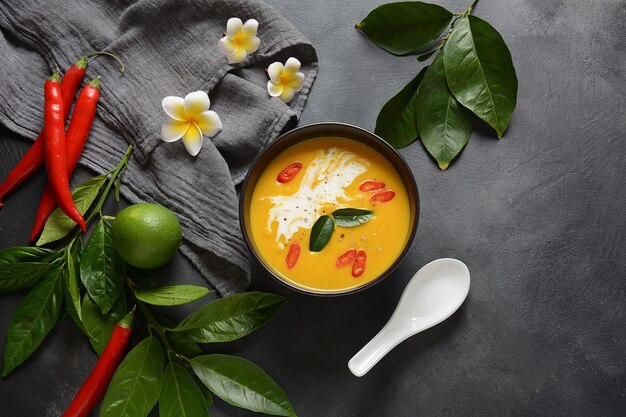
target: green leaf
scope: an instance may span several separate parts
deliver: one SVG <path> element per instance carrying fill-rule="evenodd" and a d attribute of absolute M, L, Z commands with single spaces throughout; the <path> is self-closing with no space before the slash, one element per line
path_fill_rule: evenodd
<path fill-rule="evenodd" d="M 330 239 L 334 230 L 334 223 L 333 219 L 329 216 L 323 214 L 316 222 L 312 227 L 311 232 L 309 246 L 310 251 L 315 252 L 319 252 L 326 246 Z"/>
<path fill-rule="evenodd" d="M 82 325 L 82 317 L 81 298 L 78 277 L 76 271 L 76 264 L 71 250 L 66 250 L 66 259 L 64 270 L 64 275 L 66 294 L 66 304 L 70 315 L 76 323 Z"/>
<path fill-rule="evenodd" d="M 162 347 L 154 336 L 149 336 L 132 349 L 119 366 L 112 379 L 105 394 L 101 407 L 101 417 L 146 417 L 158 400 L 163 378 L 164 357 Z"/>
<path fill-rule="evenodd" d="M 205 403 L 208 407 L 212 407 L 214 404 L 213 396 L 212 393 L 208 387 L 194 374 L 193 377 L 194 380 L 202 392 L 204 397 Z"/>
<path fill-rule="evenodd" d="M 420 2 L 397 2 L 382 5 L 371 11 L 363 21 L 355 26 L 362 31 L 378 46 L 393 54 L 400 55 L 411 53 L 426 47 L 435 41 L 448 26 L 453 16 L 451 12 L 438 5 Z"/>
<path fill-rule="evenodd" d="M 0 263 L 0 293 L 5 293 L 31 287 L 37 283 L 53 268 L 53 264 L 42 262 L 17 262 L 15 263 Z"/>
<path fill-rule="evenodd" d="M 175 352 L 179 353 L 188 358 L 191 358 L 202 354 L 202 350 L 197 343 L 184 337 L 183 333 L 167 332 L 165 335 Z M 167 328 L 171 328 L 176 326 L 176 322 L 160 315 L 154 313 L 154 316 L 161 325 Z"/>
<path fill-rule="evenodd" d="M 403 89 L 386 103 L 381 110 L 377 118 L 375 132 L 390 144 L 396 148 L 402 148 L 407 146 L 418 138 L 418 132 L 415 120 L 416 104 L 415 96 L 426 71 L 427 67 L 421 70 L 414 79 L 407 84 Z"/>
<path fill-rule="evenodd" d="M 65 215 L 61 209 L 55 209 L 46 222 L 44 229 L 36 245 L 39 246 L 56 241 L 64 237 L 76 226 L 75 222 Z M 72 196 L 76 206 L 83 216 L 92 204 L 99 193 L 107 178 L 110 173 L 106 173 L 90 179 L 76 187 L 72 192 Z"/>
<path fill-rule="evenodd" d="M 7 263 L 30 262 L 46 262 L 58 252 L 50 249 L 34 247 L 22 247 L 18 246 L 0 250 L 0 265 Z"/>
<path fill-rule="evenodd" d="M 419 62 L 423 62 L 427 60 L 436 53 L 438 52 L 438 49 L 436 49 L 418 56 L 417 61 Z"/>
<path fill-rule="evenodd" d="M 101 309 L 103 313 L 107 313 L 111 307 L 115 302 L 124 288 L 125 276 L 125 263 L 112 246 L 111 227 L 107 222 L 100 220 L 96 225 L 82 253 L 80 263 L 80 277 L 89 295 Z"/>
<path fill-rule="evenodd" d="M 488 23 L 474 16 L 469 16 L 458 20 L 444 47 L 443 58 L 446 78 L 450 90 L 458 102 L 473 112 L 495 129 L 499 138 L 501 138 L 510 120 L 516 105 L 518 83 L 510 52 L 500 34 Z"/>
<path fill-rule="evenodd" d="M 85 332 L 95 352 L 100 356 L 108 343 L 115 324 L 117 324 L 127 312 L 127 299 L 123 291 L 115 304 L 107 314 L 103 314 L 100 309 L 87 294 L 83 298 L 82 307 L 82 321 Z"/>
<path fill-rule="evenodd" d="M 192 358 L 199 355 L 203 353 L 199 345 L 193 341 L 186 338 L 180 333 L 168 332 L 166 336 L 172 347 L 176 352 L 181 354 L 188 358 Z"/>
<path fill-rule="evenodd" d="M 3 362 L 3 377 L 7 375 L 14 369 L 25 361 L 37 348 L 56 324 L 61 311 L 63 296 L 62 269 L 56 266 L 49 273 L 36 287 L 29 291 L 16 308 L 10 320 L 7 330 L 7 336 Z"/>
<path fill-rule="evenodd" d="M 284 391 L 272 378 L 259 367 L 251 362 L 239 357 L 219 354 L 199 356 L 190 361 L 195 373 L 206 386 L 215 394 L 228 403 L 252 411 L 281 416 L 296 416 L 295 411 Z"/>
<path fill-rule="evenodd" d="M 184 337 L 200 343 L 225 342 L 235 340 L 248 334 L 269 321 L 286 301 L 285 297 L 273 294 L 258 292 L 246 292 L 219 299 L 209 303 L 194 312 L 170 330 L 182 333 Z"/>
<path fill-rule="evenodd" d="M 173 285 L 167 286 L 153 288 L 149 287 L 138 287 L 133 289 L 136 298 L 146 303 L 154 305 L 171 306 L 183 304 L 191 302 L 203 297 L 212 292 L 205 287 L 193 285 Z"/>
<path fill-rule="evenodd" d="M 366 223 L 374 217 L 374 212 L 369 210 L 362 209 L 346 208 L 335 210 L 332 214 L 336 225 L 343 227 L 353 227 L 361 225 Z"/>
<path fill-rule="evenodd" d="M 467 143 L 474 125 L 472 114 L 460 105 L 449 91 L 446 81 L 442 54 L 438 54 L 427 71 L 417 96 L 417 123 L 422 142 L 428 151 L 436 160 L 441 170 L 445 170 Z"/>
<path fill-rule="evenodd" d="M 183 366 L 173 362 L 169 362 L 164 371 L 163 384 L 159 400 L 159 417 L 208 417 L 209 415 L 203 393 L 187 370 Z"/>

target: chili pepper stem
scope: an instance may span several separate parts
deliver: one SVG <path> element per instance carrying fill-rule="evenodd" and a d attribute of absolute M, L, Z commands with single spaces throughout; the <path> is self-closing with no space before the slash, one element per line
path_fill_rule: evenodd
<path fill-rule="evenodd" d="M 101 77 L 98 75 L 88 83 L 90 85 L 94 87 L 95 88 L 100 89 L 101 85 Z"/>
<path fill-rule="evenodd" d="M 88 58 L 98 56 L 108 56 L 116 60 L 120 65 L 120 72 L 123 73 L 125 72 L 125 66 L 122 60 L 116 55 L 110 52 L 106 51 L 97 51 L 92 53 L 88 54 L 81 58 L 81 60 L 83 59 L 88 60 Z"/>
<path fill-rule="evenodd" d="M 58 69 L 57 68 L 47 80 L 49 81 L 53 81 L 58 82 L 60 81 L 60 70 Z"/>

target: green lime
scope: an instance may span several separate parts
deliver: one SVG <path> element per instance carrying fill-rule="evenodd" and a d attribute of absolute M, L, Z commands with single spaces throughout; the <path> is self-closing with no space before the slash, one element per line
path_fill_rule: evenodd
<path fill-rule="evenodd" d="M 111 231 L 113 247 L 126 262 L 135 267 L 145 269 L 155 268 L 163 265 L 169 261 L 180 244 L 182 235 L 180 223 L 172 211 L 158 204 L 142 203 L 126 207 L 117 214 L 113 222 Z"/>

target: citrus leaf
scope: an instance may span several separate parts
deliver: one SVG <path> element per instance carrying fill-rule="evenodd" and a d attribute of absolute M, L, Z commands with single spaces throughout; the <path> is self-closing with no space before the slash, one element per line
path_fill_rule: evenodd
<path fill-rule="evenodd" d="M 0 263 L 0 293 L 9 292 L 31 287 L 41 280 L 53 268 L 52 264 L 44 262 L 19 262 L 17 263 Z"/>
<path fill-rule="evenodd" d="M 127 311 L 127 299 L 123 291 L 115 304 L 107 314 L 103 314 L 100 309 L 86 293 L 83 299 L 81 307 L 82 311 L 82 322 L 84 327 L 84 331 L 88 337 L 91 345 L 99 357 L 108 343 L 114 327 L 124 316 Z"/>
<path fill-rule="evenodd" d="M 418 56 L 417 61 L 419 62 L 423 62 L 427 60 L 437 52 L 438 52 L 438 49 L 435 49 L 435 50 L 428 52 Z"/>
<path fill-rule="evenodd" d="M 101 410 L 101 417 L 146 417 L 158 400 L 163 378 L 163 371 L 164 363 L 163 350 L 156 337 L 148 336 L 131 350 L 123 360 L 114 374 L 102 401 Z"/>
<path fill-rule="evenodd" d="M 188 371 L 181 365 L 174 362 L 169 362 L 164 371 L 163 384 L 159 399 L 159 417 L 208 417 L 209 415 L 204 395 Z"/>
<path fill-rule="evenodd" d="M 0 266 L 5 263 L 30 262 L 45 262 L 54 256 L 57 252 L 53 250 L 44 248 L 34 247 L 24 247 L 18 246 L 0 250 Z"/>
<path fill-rule="evenodd" d="M 191 314 L 170 331 L 182 333 L 185 338 L 201 343 L 223 342 L 235 340 L 248 334 L 261 326 L 271 319 L 287 299 L 278 295 L 259 292 L 245 292 L 216 300 L 205 305 Z"/>
<path fill-rule="evenodd" d="M 68 217 L 58 206 L 52 213 L 46 222 L 42 233 L 36 245 L 39 246 L 56 241 L 66 236 L 77 224 Z M 83 216 L 92 204 L 99 193 L 107 178 L 110 173 L 106 173 L 90 179 L 76 187 L 72 193 L 72 197 L 77 208 Z"/>
<path fill-rule="evenodd" d="M 166 336 L 168 340 L 172 347 L 176 352 L 181 354 L 188 358 L 192 358 L 201 354 L 202 354 L 202 350 L 197 343 L 186 338 L 180 333 L 168 332 Z"/>
<path fill-rule="evenodd" d="M 384 105 L 379 114 L 376 121 L 375 133 L 379 135 L 395 148 L 402 148 L 407 146 L 413 142 L 418 138 L 418 132 L 415 120 L 416 104 L 415 97 L 426 71 L 427 67 L 421 70 L 414 79 L 407 84 L 402 90 L 393 97 Z"/>
<path fill-rule="evenodd" d="M 16 308 L 10 320 L 7 330 L 6 346 L 4 352 L 2 377 L 7 375 L 26 360 L 37 348 L 56 324 L 60 314 L 63 298 L 62 269 L 56 265 L 39 284 L 29 291 Z"/>
<path fill-rule="evenodd" d="M 282 416 L 297 416 L 287 396 L 280 386 L 266 373 L 261 368 L 249 361 L 239 357 L 220 354 L 198 356 L 190 362 L 195 373 L 199 378 L 212 392 L 225 401 L 233 405 L 253 411 Z"/>
<path fill-rule="evenodd" d="M 474 16 L 469 16 L 458 20 L 445 45 L 443 56 L 446 79 L 451 92 L 460 103 L 486 122 L 495 129 L 499 138 L 501 138 L 510 120 L 516 105 L 518 82 L 510 53 L 500 34 L 488 23 L 481 19 Z"/>
<path fill-rule="evenodd" d="M 370 210 L 349 208 L 344 208 L 336 210 L 332 213 L 336 225 L 343 227 L 353 227 L 361 225 L 366 223 L 374 217 L 374 212 Z"/>
<path fill-rule="evenodd" d="M 66 294 L 66 304 L 70 315 L 76 323 L 82 326 L 82 317 L 81 298 L 75 260 L 71 250 L 66 250 L 66 260 L 64 270 L 64 275 Z"/>
<path fill-rule="evenodd" d="M 203 297 L 212 292 L 208 288 L 194 285 L 170 285 L 172 286 L 154 287 L 140 287 L 134 288 L 134 294 L 137 299 L 146 303 L 154 305 L 171 306 L 183 304 L 191 302 Z"/>
<path fill-rule="evenodd" d="M 439 37 L 449 24 L 453 16 L 451 12 L 438 5 L 414 1 L 416 2 L 400 2 L 384 4 L 371 11 L 365 19 L 355 26 L 364 33 L 378 46 L 393 54 L 401 55 L 417 51 L 431 44 Z"/>
<path fill-rule="evenodd" d="M 106 314 L 117 299 L 124 288 L 125 276 L 125 263 L 113 248 L 111 236 L 111 226 L 101 219 L 95 226 L 89 239 L 83 250 L 80 260 L 80 278 L 89 295 L 101 309 Z"/>
<path fill-rule="evenodd" d="M 449 91 L 445 77 L 443 57 L 439 53 L 427 71 L 417 96 L 417 123 L 422 143 L 437 162 L 441 170 L 445 170 L 467 143 L 473 127 L 473 121 L 472 114 L 460 105 Z"/>
<path fill-rule="evenodd" d="M 334 230 L 334 223 L 333 219 L 329 216 L 323 214 L 316 222 L 313 226 L 311 230 L 310 240 L 309 245 L 309 250 L 313 252 L 319 252 L 326 246 L 330 239 Z"/>

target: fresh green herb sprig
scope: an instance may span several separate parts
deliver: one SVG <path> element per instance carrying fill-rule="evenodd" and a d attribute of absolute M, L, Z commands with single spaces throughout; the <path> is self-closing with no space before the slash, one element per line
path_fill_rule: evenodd
<path fill-rule="evenodd" d="M 400 55 L 419 53 L 418 61 L 425 61 L 435 55 L 432 65 L 425 67 L 397 94 L 384 105 L 377 118 L 375 132 L 397 148 L 405 147 L 419 138 L 442 170 L 447 169 L 450 163 L 467 144 L 477 117 L 492 126 L 498 137 L 502 137 L 509 123 L 516 105 L 518 83 L 510 52 L 502 37 L 495 28 L 485 21 L 470 14 L 478 0 L 473 0 L 469 7 L 461 13 L 453 13 L 438 5 L 420 2 L 402 2 L 385 4 L 375 9 L 356 26 L 377 45 L 393 54 Z"/>
<path fill-rule="evenodd" d="M 145 319 L 147 336 L 131 350 L 120 364 L 109 385 L 101 406 L 101 417 L 116 417 L 124 415 L 146 417 L 157 403 L 160 417 L 190 415 L 208 417 L 213 393 L 232 405 L 253 411 L 282 416 L 297 416 L 286 394 L 274 380 L 255 364 L 235 356 L 216 354 L 204 355 L 199 344 L 232 341 L 245 336 L 268 322 L 287 300 L 281 296 L 258 292 L 247 292 L 209 302 L 195 311 L 178 323 L 152 313 L 150 306 L 175 306 L 199 300 L 212 292 L 208 288 L 194 285 L 157 286 L 149 274 L 127 266 L 112 247 L 110 221 L 115 218 L 102 214 L 102 208 L 111 192 L 119 196 L 120 178 L 127 165 L 132 151 L 130 147 L 115 169 L 87 181 L 75 188 L 73 198 L 88 224 L 96 222 L 84 247 L 82 233 L 59 209 L 51 215 L 37 244 L 42 245 L 61 241 L 66 243 L 58 250 L 39 247 L 16 247 L 0 250 L 0 293 L 30 289 L 14 311 L 8 326 L 2 373 L 4 378 L 27 359 L 38 347 L 53 328 L 68 315 L 85 334 L 98 356 L 104 351 L 115 325 L 129 311 L 129 304 L 138 306 Z"/>
<path fill-rule="evenodd" d="M 374 212 L 366 209 L 344 208 L 335 210 L 332 214 L 332 217 L 327 215 L 323 215 L 316 221 L 311 230 L 309 245 L 310 252 L 319 252 L 328 244 L 334 231 L 335 225 L 342 227 L 355 227 L 369 222 L 374 216 Z"/>

